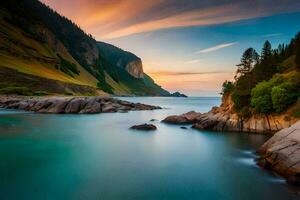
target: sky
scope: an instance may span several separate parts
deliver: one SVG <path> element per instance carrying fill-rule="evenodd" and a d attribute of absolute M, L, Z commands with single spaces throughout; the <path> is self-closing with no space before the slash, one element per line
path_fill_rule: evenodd
<path fill-rule="evenodd" d="M 244 50 L 249 47 L 254 47 L 259 53 L 265 40 L 269 40 L 275 49 L 279 43 L 288 43 L 295 34 L 300 31 L 300 0 L 189 0 L 63 0 L 41 0 L 46 4 L 61 14 L 69 18 L 81 27 L 84 31 L 93 35 L 95 39 L 110 43 L 135 54 L 142 59 L 145 73 L 149 74 L 156 82 L 166 89 L 172 92 L 179 91 L 191 96 L 215 96 L 219 95 L 224 80 L 232 80 L 238 63 Z"/>

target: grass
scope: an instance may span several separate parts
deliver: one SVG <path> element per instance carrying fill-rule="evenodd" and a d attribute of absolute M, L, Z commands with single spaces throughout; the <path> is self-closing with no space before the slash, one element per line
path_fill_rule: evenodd
<path fill-rule="evenodd" d="M 0 41 L 2 49 L 0 47 L 0 62 L 1 66 L 12 68 L 24 73 L 50 79 L 62 81 L 64 82 L 95 87 L 98 81 L 75 61 L 75 60 L 69 53 L 62 43 L 57 42 L 55 52 L 51 46 L 51 40 L 45 43 L 36 40 L 19 28 L 6 22 L 2 17 L 3 15 L 10 16 L 5 11 L 0 9 L 0 35 L 1 33 Z M 63 70 L 69 72 L 73 75 L 71 76 L 55 68 L 56 64 L 61 62 L 63 59 Z M 48 38 L 54 37 L 53 34 L 45 29 L 46 34 Z M 45 59 L 54 62 L 44 62 Z M 57 55 L 57 53 L 61 56 L 61 60 Z M 72 62 L 72 66 L 68 65 Z"/>
<path fill-rule="evenodd" d="M 32 96 L 43 96 L 48 95 L 50 94 L 44 91 L 34 91 L 26 87 L 10 86 L 9 87 L 5 87 L 0 89 L 0 94 L 5 95 L 15 95 Z"/>

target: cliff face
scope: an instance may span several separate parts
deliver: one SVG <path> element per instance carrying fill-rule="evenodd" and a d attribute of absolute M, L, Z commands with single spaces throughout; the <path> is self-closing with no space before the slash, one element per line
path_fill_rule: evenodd
<path fill-rule="evenodd" d="M 180 115 L 170 116 L 163 120 L 163 122 L 177 124 L 193 124 L 192 128 L 203 130 L 226 131 L 238 132 L 257 133 L 261 134 L 268 133 L 273 133 L 278 131 L 284 128 L 290 127 L 291 125 L 299 120 L 299 118 L 293 118 L 286 120 L 287 113 L 283 113 L 279 115 L 260 115 L 256 114 L 251 116 L 250 118 L 244 119 L 240 118 L 234 110 L 230 94 L 223 97 L 221 107 L 213 107 L 210 111 L 206 113 L 202 113 L 190 112 Z"/>
<path fill-rule="evenodd" d="M 240 118 L 234 110 L 233 106 L 234 106 L 230 95 L 228 95 L 223 97 L 221 107 L 214 107 L 210 112 L 202 114 L 194 125 L 193 127 L 199 129 L 209 129 L 219 131 L 237 131 L 241 132 L 264 133 L 273 133 L 290 126 L 294 123 L 300 119 L 294 118 L 286 119 L 287 114 L 283 113 L 279 115 L 265 115 L 253 114 L 250 118 L 244 119 Z"/>
<path fill-rule="evenodd" d="M 136 78 L 143 78 L 144 76 L 143 68 L 142 63 L 143 62 L 139 59 L 128 63 L 125 67 L 127 72 L 131 75 Z"/>
<path fill-rule="evenodd" d="M 108 68 L 105 69 L 115 82 L 120 83 L 128 88 L 130 92 L 136 95 L 159 96 L 167 96 L 171 94 L 162 88 L 153 81 L 148 75 L 144 73 L 142 61 L 139 57 L 132 53 L 121 49 L 113 45 L 102 42 L 97 42 L 99 49 L 102 60 L 103 59 L 106 61 Z"/>

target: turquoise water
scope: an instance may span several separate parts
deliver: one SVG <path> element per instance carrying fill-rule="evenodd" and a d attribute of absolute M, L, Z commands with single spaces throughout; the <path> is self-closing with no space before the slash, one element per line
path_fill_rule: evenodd
<path fill-rule="evenodd" d="M 185 130 L 175 125 L 167 125 L 155 120 L 158 130 L 153 132 L 141 132 L 127 129 L 133 125 L 148 122 L 152 119 L 162 120 L 166 116 L 194 110 L 202 112 L 208 111 L 211 107 L 220 103 L 220 98 L 197 98 L 123 98 L 131 101 L 140 102 L 161 106 L 166 108 L 162 110 L 90 115 L 52 115 L 0 110 L 0 200 L 27 199 L 33 200 L 52 199 L 131 199 L 191 199 L 228 200 L 293 199 L 297 198 L 284 181 L 257 167 L 254 162 L 255 157 L 253 153 L 267 138 L 266 136 L 245 134 L 208 132 L 190 129 Z"/>

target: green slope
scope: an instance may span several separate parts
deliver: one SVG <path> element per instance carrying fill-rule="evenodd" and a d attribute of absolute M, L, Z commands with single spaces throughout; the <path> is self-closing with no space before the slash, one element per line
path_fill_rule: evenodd
<path fill-rule="evenodd" d="M 4 67 L 13 69 L 22 74 L 27 74 L 53 80 L 74 84 L 92 87 L 99 90 L 118 95 L 162 95 L 168 93 L 153 82 L 150 84 L 146 85 L 144 80 L 135 78 L 128 73 L 116 64 L 119 55 L 121 55 L 123 61 L 122 65 L 126 65 L 129 62 L 137 58 L 134 54 L 123 51 L 113 46 L 104 48 L 100 47 L 95 39 L 80 29 L 76 24 L 57 13 L 37 0 L 10 0 L 10 1 L 0 1 L 0 71 Z"/>
<path fill-rule="evenodd" d="M 104 66 L 105 66 L 104 70 L 109 74 L 116 84 L 123 86 L 133 94 L 137 95 L 146 96 L 170 96 L 170 93 L 159 86 L 154 81 L 151 77 L 144 73 L 143 78 L 136 78 L 129 74 L 125 66 L 131 62 L 135 61 L 139 62 L 140 58 L 130 52 L 126 51 L 107 43 L 102 42 L 98 42 L 100 53 L 105 63 Z M 142 68 L 142 62 L 140 67 Z"/>

